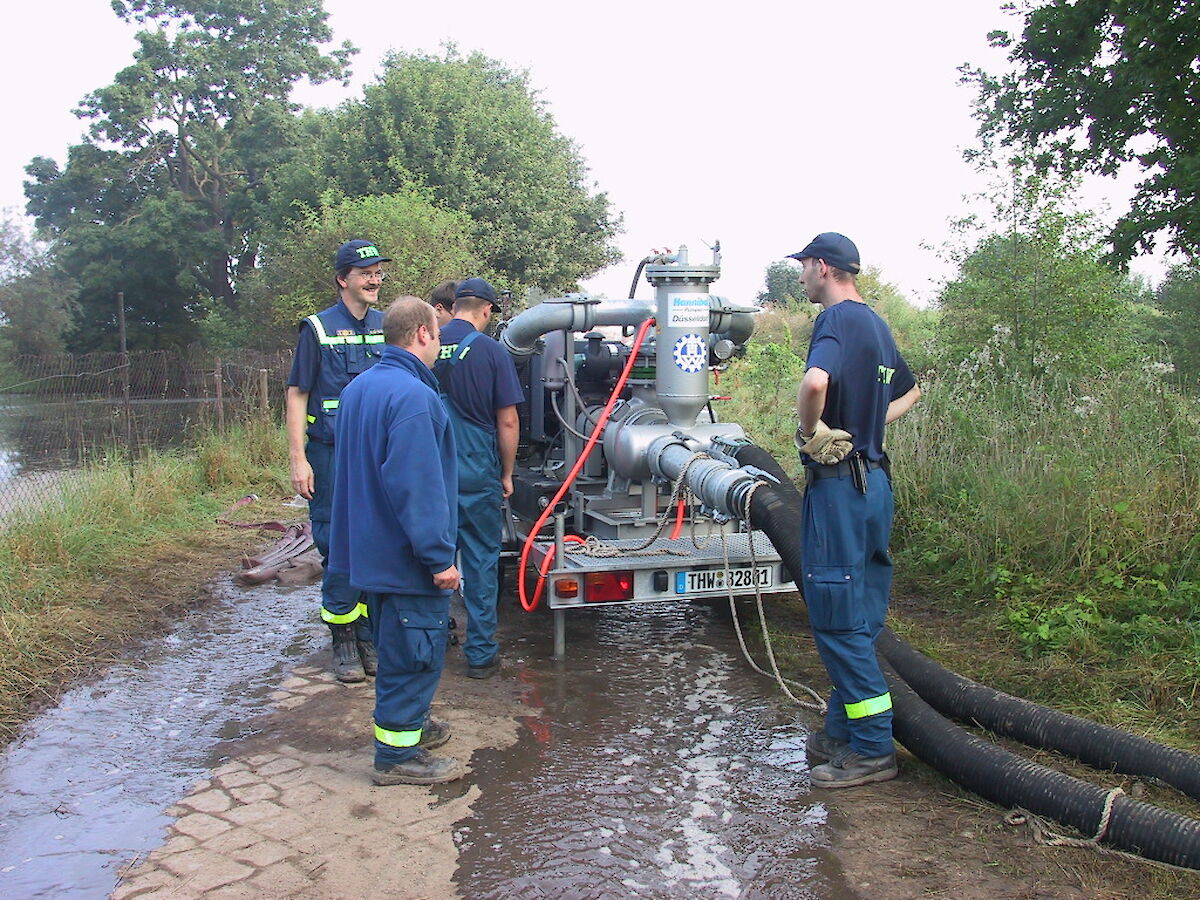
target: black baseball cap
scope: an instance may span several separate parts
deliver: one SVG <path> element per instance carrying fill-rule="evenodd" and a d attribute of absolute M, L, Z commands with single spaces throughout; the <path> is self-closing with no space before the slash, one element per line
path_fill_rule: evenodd
<path fill-rule="evenodd" d="M 495 308 L 499 308 L 496 292 L 492 285 L 482 278 L 478 277 L 471 277 L 460 283 L 456 291 L 455 300 L 466 298 L 478 298 L 486 300 Z"/>
<path fill-rule="evenodd" d="M 852 274 L 858 274 L 861 269 L 859 252 L 855 244 L 844 235 L 834 232 L 826 232 L 817 235 L 804 249 L 789 255 L 789 258 L 800 260 L 814 258 L 823 260 L 830 266 Z"/>

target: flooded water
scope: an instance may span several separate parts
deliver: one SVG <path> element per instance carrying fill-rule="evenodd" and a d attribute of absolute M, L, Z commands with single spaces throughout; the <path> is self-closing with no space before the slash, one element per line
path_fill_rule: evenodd
<path fill-rule="evenodd" d="M 508 610 L 501 634 L 508 660 L 503 678 L 516 678 L 529 709 L 517 746 L 475 754 L 470 784 L 482 790 L 471 818 L 458 823 L 453 836 L 461 854 L 455 881 L 464 898 L 838 898 L 846 895 L 829 851 L 827 813 L 819 795 L 810 795 L 803 747 L 806 730 L 772 681 L 751 672 L 742 660 L 727 616 L 702 606 L 666 605 L 569 612 L 567 660 L 552 660 L 550 617 Z M 233 753 L 290 665 L 323 648 L 327 631 L 314 617 L 316 587 L 237 589 L 225 582 L 218 601 L 188 614 L 172 634 L 149 645 L 137 661 L 115 666 L 94 684 L 68 692 L 58 707 L 37 718 L 0 758 L 0 898 L 96 898 L 113 889 L 121 866 L 161 844 L 170 820 L 164 812 L 217 763 L 217 752 Z M 437 790 L 461 790 L 464 781 Z"/>
<path fill-rule="evenodd" d="M 57 707 L 38 717 L 0 758 L 0 898 L 103 898 L 116 884 L 120 865 L 162 842 L 169 819 L 163 812 L 213 764 L 212 750 L 220 741 L 244 735 L 247 721 L 270 705 L 266 698 L 291 660 L 314 653 L 326 629 L 313 621 L 314 603 L 312 589 L 235 588 L 227 581 L 217 587 L 223 599 L 188 613 L 169 637 L 150 643 L 137 661 L 117 664 L 94 684 L 69 691 Z"/>
<path fill-rule="evenodd" d="M 770 680 L 751 673 L 742 660 L 728 619 L 702 606 L 615 607 L 568 613 L 568 658 L 560 663 L 547 659 L 548 616 L 525 636 L 509 634 L 505 644 L 524 660 L 516 669 L 528 704 L 543 711 L 525 719 L 525 730 L 516 749 L 476 753 L 472 777 L 483 793 L 454 835 L 461 854 L 456 881 L 462 894 L 470 898 L 549 897 L 578 898 L 836 898 L 842 895 L 827 851 L 826 808 L 809 790 L 803 747 L 806 734 Z"/>

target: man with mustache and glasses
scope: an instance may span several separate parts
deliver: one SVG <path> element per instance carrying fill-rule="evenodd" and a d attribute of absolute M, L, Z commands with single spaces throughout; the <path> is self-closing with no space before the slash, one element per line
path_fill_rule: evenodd
<path fill-rule="evenodd" d="M 339 294 L 334 305 L 302 320 L 286 394 L 286 413 L 291 479 L 295 492 L 308 500 L 314 541 L 325 565 L 322 587 L 321 618 L 331 629 L 335 676 L 344 683 L 360 682 L 376 671 L 376 656 L 365 602 L 359 591 L 352 589 L 345 575 L 329 572 L 329 527 L 332 498 L 335 422 L 342 390 L 358 375 L 375 365 L 381 357 L 383 345 L 383 312 L 375 308 L 385 275 L 381 263 L 389 262 L 371 241 L 359 239 L 344 242 L 334 256 L 335 285 Z"/>

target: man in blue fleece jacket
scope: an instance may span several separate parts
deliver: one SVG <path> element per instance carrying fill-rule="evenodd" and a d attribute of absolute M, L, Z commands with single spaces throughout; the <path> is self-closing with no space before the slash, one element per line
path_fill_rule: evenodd
<path fill-rule="evenodd" d="M 389 306 L 381 323 L 386 344 L 380 361 L 344 388 L 336 420 L 335 465 L 329 566 L 348 575 L 351 586 L 365 593 L 378 661 L 374 718 L 375 750 L 373 779 L 376 784 L 431 784 L 459 779 L 464 771 L 458 760 L 428 753 L 450 739 L 450 725 L 430 717 L 430 706 L 440 680 L 449 633 L 450 594 L 460 583 L 455 565 L 458 475 L 453 431 L 431 370 L 441 347 L 433 307 L 418 298 L 405 295 Z"/>

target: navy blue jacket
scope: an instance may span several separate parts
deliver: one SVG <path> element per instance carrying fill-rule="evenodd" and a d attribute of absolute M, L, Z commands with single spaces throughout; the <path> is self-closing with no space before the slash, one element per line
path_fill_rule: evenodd
<path fill-rule="evenodd" d="M 384 340 L 382 333 L 383 312 L 370 307 L 361 321 L 354 318 L 340 298 L 334 305 L 301 321 L 299 338 L 288 383 L 308 393 L 307 434 L 310 439 L 328 444 L 334 441 L 334 425 L 342 391 L 349 382 L 379 361 Z"/>
<path fill-rule="evenodd" d="M 329 567 L 348 574 L 352 587 L 367 592 L 443 596 L 450 592 L 435 588 L 431 575 L 454 566 L 456 549 L 458 473 L 454 438 L 448 414 L 438 395 L 434 376 L 419 358 L 398 347 L 386 345 L 379 363 L 354 379 L 343 391 L 336 422 L 334 494 L 331 524 Z"/>

